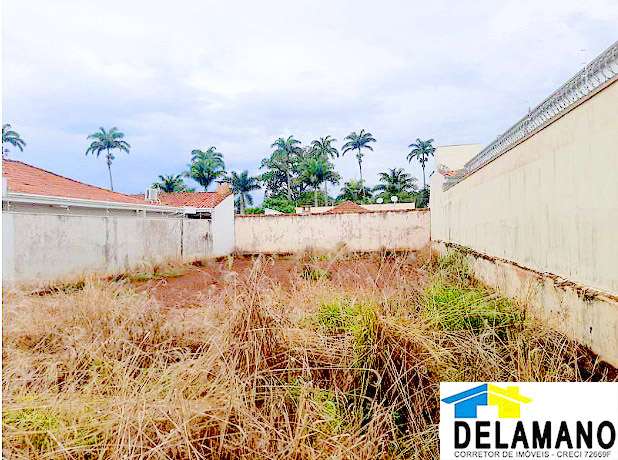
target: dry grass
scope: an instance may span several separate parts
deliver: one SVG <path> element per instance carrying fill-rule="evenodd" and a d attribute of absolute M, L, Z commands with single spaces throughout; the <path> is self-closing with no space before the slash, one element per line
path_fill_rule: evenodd
<path fill-rule="evenodd" d="M 578 348 L 559 334 L 549 331 L 523 314 L 519 307 L 471 281 L 464 265 L 455 256 L 432 265 L 414 260 L 413 255 L 379 255 L 353 260 L 342 268 L 342 259 L 356 256 L 305 255 L 294 260 L 287 284 L 265 275 L 278 259 L 258 258 L 248 269 L 228 277 L 223 289 L 204 296 L 202 305 L 183 311 L 164 308 L 145 292 L 137 292 L 127 280 L 86 282 L 83 289 L 38 296 L 18 292 L 4 293 L 3 441 L 5 458 L 271 458 L 437 458 L 438 382 L 446 380 L 495 381 L 510 380 L 533 381 L 582 380 L 577 364 Z M 232 262 L 223 260 L 222 269 L 231 270 Z"/>

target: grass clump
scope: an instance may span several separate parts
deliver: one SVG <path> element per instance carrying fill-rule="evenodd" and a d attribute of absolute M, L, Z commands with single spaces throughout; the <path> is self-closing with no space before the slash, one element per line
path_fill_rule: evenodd
<path fill-rule="evenodd" d="M 329 270 L 321 267 L 307 264 L 304 264 L 302 272 L 302 277 L 307 280 L 314 281 L 327 280 L 331 278 L 331 274 Z"/>
<path fill-rule="evenodd" d="M 481 287 L 463 287 L 448 284 L 443 281 L 435 281 L 425 290 L 425 307 L 423 311 L 426 320 L 433 326 L 443 330 L 452 331 L 469 329 L 474 331 L 478 331 L 488 328 L 503 330 L 509 327 L 521 326 L 524 319 L 523 312 L 509 299 L 500 296 L 493 292 Z"/>
<path fill-rule="evenodd" d="M 485 329 L 492 329 L 496 331 L 504 331 L 509 328 L 521 327 L 525 317 L 522 308 L 513 301 L 500 295 L 493 290 L 486 287 L 474 279 L 470 268 L 463 253 L 451 250 L 437 259 L 431 281 L 424 291 L 422 312 L 425 319 L 432 327 L 447 331 L 471 330 L 477 333 Z"/>

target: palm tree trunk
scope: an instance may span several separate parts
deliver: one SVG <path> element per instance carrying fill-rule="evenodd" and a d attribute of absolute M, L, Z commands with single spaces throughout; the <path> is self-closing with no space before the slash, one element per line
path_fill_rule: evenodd
<path fill-rule="evenodd" d="M 291 179 L 290 171 L 291 167 L 289 153 L 286 157 L 286 172 L 287 192 L 287 196 L 288 200 L 292 201 Z"/>
<path fill-rule="evenodd" d="M 288 200 L 292 201 L 291 186 L 291 179 L 289 171 L 290 170 L 286 170 L 286 174 L 287 190 L 287 196 Z"/>
<path fill-rule="evenodd" d="M 360 148 L 359 150 L 359 154 L 358 158 L 359 168 L 360 179 L 361 191 L 361 195 L 364 199 L 365 195 L 365 189 L 363 184 L 362 165 L 362 161 L 360 155 Z"/>
<path fill-rule="evenodd" d="M 245 201 L 244 194 L 242 191 L 240 194 L 240 214 L 243 215 L 245 214 Z"/>
<path fill-rule="evenodd" d="M 318 208 L 318 186 L 317 183 L 314 187 L 314 207 Z"/>
<path fill-rule="evenodd" d="M 426 185 L 425 172 L 425 166 L 423 163 L 422 167 L 423 173 L 423 189 L 426 189 Z"/>
<path fill-rule="evenodd" d="M 107 164 L 111 191 L 114 191 L 113 186 L 113 182 L 112 178 L 111 167 L 110 150 L 108 149 L 107 149 Z"/>
<path fill-rule="evenodd" d="M 324 184 L 324 200 L 325 206 L 328 206 L 328 196 L 327 181 L 325 181 Z"/>

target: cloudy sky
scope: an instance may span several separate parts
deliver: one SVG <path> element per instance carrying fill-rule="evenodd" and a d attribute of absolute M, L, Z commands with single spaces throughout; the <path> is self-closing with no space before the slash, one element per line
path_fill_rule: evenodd
<path fill-rule="evenodd" d="M 159 175 L 183 171 L 192 149 L 215 145 L 225 156 L 228 169 L 255 172 L 275 137 L 293 135 L 305 142 L 329 134 L 341 140 L 351 131 L 366 128 L 379 140 L 363 165 L 370 183 L 386 167 L 405 167 L 420 178 L 420 168 L 405 161 L 408 146 L 416 137 L 435 138 L 437 144 L 488 143 L 618 38 L 618 2 L 614 0 L 389 1 L 286 0 L 235 1 L 185 0 L 171 1 L 4 0 L 3 5 L 3 115 L 28 143 L 24 153 L 12 150 L 9 156 L 94 184 L 108 186 L 104 160 L 84 156 L 87 135 L 101 126 L 119 126 L 132 146 L 130 155 L 119 155 L 113 166 L 117 190 L 140 193 Z M 337 167 L 346 179 L 359 174 L 353 156 L 337 160 Z"/>

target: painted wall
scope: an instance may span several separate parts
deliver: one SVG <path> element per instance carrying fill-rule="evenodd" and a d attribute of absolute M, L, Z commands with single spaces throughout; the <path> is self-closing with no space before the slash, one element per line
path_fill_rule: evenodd
<path fill-rule="evenodd" d="M 563 333 L 591 349 L 603 359 L 613 365 L 618 367 L 618 297 L 609 295 L 582 288 L 561 278 L 523 268 L 505 260 L 488 257 L 471 251 L 464 251 L 468 263 L 477 278 L 486 284 L 494 287 L 504 296 L 522 299 L 535 316 L 544 319 L 550 327 Z M 432 243 L 433 248 L 443 254 L 450 250 L 444 243 Z"/>
<path fill-rule="evenodd" d="M 547 272 L 588 287 L 616 295 L 618 291 L 618 85 L 616 81 L 557 120 L 448 190 L 442 191 L 442 176 L 433 174 L 431 191 L 432 240 L 456 243 L 491 256 L 502 258 L 539 272 Z M 476 152 L 451 152 L 458 164 L 449 164 L 448 154 L 443 159 L 437 150 L 437 162 L 456 169 Z"/>
<path fill-rule="evenodd" d="M 428 210 L 411 210 L 409 211 L 396 211 L 342 214 L 282 215 L 237 216 L 235 228 L 236 238 L 236 251 L 242 253 L 285 253 L 301 251 L 308 249 L 331 250 L 344 243 L 352 251 L 376 251 L 384 248 L 393 250 L 402 249 L 417 250 L 429 244 L 429 230 L 430 218 Z"/>
<path fill-rule="evenodd" d="M 212 229 L 213 241 L 212 256 L 223 256 L 233 253 L 235 249 L 235 233 L 234 228 L 235 224 L 234 203 L 234 195 L 228 195 L 218 206 L 211 211 L 212 221 Z"/>
<path fill-rule="evenodd" d="M 105 210 L 95 213 L 91 210 L 83 214 L 41 213 L 26 212 L 22 210 L 17 212 L 3 212 L 3 282 L 36 284 L 79 276 L 85 273 L 115 273 L 124 271 L 144 263 L 155 263 L 170 260 L 190 260 L 211 255 L 214 251 L 210 220 L 185 219 L 178 217 L 157 217 L 132 214 L 101 215 Z"/>

